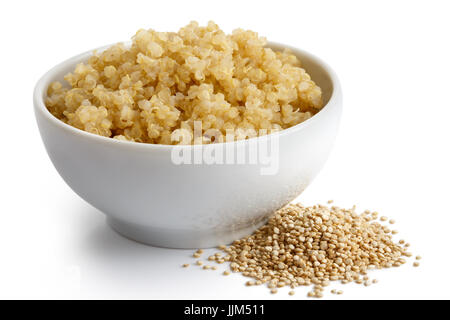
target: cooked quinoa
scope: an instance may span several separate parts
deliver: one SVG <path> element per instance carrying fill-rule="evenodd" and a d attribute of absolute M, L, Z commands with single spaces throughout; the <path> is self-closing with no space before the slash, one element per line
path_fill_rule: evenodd
<path fill-rule="evenodd" d="M 95 52 L 86 63 L 79 63 L 73 72 L 65 76 L 68 87 L 59 82 L 50 83 L 47 94 L 46 106 L 53 115 L 70 125 L 88 132 L 117 139 L 144 143 L 163 144 L 222 142 L 228 130 L 233 130 L 236 139 L 249 138 L 248 132 L 258 132 L 262 128 L 269 132 L 288 128 L 308 119 L 322 108 L 322 92 L 302 67 L 299 59 L 288 50 L 278 52 L 266 47 L 266 40 L 254 32 L 238 29 L 227 35 L 213 22 L 202 28 L 194 21 L 176 32 L 157 32 L 153 30 L 139 30 L 132 39 L 131 47 L 119 43 L 99 53 Z M 195 121 L 201 121 L 202 134 L 197 136 L 193 134 Z M 220 139 L 212 141 L 209 129 L 223 134 Z M 172 132 L 184 136 L 180 141 L 173 141 Z"/>

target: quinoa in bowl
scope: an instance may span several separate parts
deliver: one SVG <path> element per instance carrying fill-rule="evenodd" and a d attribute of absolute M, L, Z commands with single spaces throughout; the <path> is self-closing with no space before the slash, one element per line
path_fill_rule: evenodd
<path fill-rule="evenodd" d="M 79 63 L 73 71 L 64 77 L 68 85 L 57 82 L 49 84 L 45 106 L 55 117 L 72 126 L 91 133 L 120 140 L 164 145 L 223 142 L 226 134 L 232 131 L 236 140 L 247 139 L 257 132 L 271 132 L 286 129 L 309 119 L 323 107 L 322 92 L 301 65 L 300 60 L 287 49 L 278 52 L 266 47 L 266 40 L 254 32 L 238 29 L 228 36 L 213 22 L 202 28 L 195 21 L 176 32 L 157 32 L 153 30 L 139 30 L 132 39 L 130 47 L 120 43 L 91 56 L 86 63 Z M 201 123 L 201 134 L 194 133 L 196 120 Z M 174 139 L 174 134 L 181 134 L 183 139 Z"/>
<path fill-rule="evenodd" d="M 80 88 L 87 76 L 77 82 L 79 88 L 61 89 L 67 92 L 61 96 L 60 117 L 66 116 L 66 96 L 73 89 L 72 93 L 85 93 L 91 104 L 99 109 L 103 106 L 111 120 L 111 135 L 104 136 L 81 130 L 54 116 L 46 105 L 49 87 L 56 81 L 64 82 L 64 75 L 72 72 L 80 62 L 86 65 L 93 55 L 91 50 L 63 61 L 46 72 L 36 84 L 33 96 L 34 110 L 40 134 L 52 163 L 66 183 L 83 199 L 106 215 L 108 223 L 115 230 L 129 238 L 152 245 L 175 248 L 199 248 L 210 247 L 231 242 L 249 235 L 261 226 L 273 212 L 290 202 L 308 186 L 323 166 L 334 143 L 342 111 L 342 93 L 338 77 L 328 64 L 312 54 L 287 44 L 268 42 L 266 46 L 275 51 L 282 51 L 287 48 L 302 61 L 302 66 L 321 88 L 324 107 L 315 109 L 312 104 L 297 112 L 316 114 L 310 119 L 279 132 L 258 138 L 220 144 L 182 146 L 166 144 L 159 138 L 152 141 L 146 137 L 147 143 L 137 143 L 125 136 L 133 129 L 134 122 L 117 129 L 119 112 L 113 104 L 100 104 L 94 100 L 93 91 L 86 91 Z M 192 155 L 193 162 L 174 162 L 174 155 Z M 195 161 L 198 154 L 201 160 L 210 155 L 225 160 L 215 162 Z M 250 155 L 256 144 L 258 151 L 256 162 L 252 161 Z M 185 119 L 188 113 L 177 104 L 181 119 Z M 162 108 L 154 104 L 151 111 L 157 116 Z M 277 169 L 262 177 L 262 171 L 269 167 Z M 248 108 L 249 104 L 243 100 L 234 106 Z M 198 116 L 197 106 L 191 100 L 193 109 L 188 111 Z M 121 130 L 126 140 L 113 139 Z M 260 149 L 273 156 L 261 159 Z M 118 87 L 118 93 L 126 94 L 132 90 Z M 139 99 L 137 93 L 128 107 L 136 108 L 134 101 Z M 148 135 L 148 128 L 144 126 L 141 141 Z M 101 56 L 109 46 L 96 50 Z M 215 150 L 226 149 L 223 157 Z M 201 137 L 206 140 L 210 126 Z M 73 112 L 74 115 L 82 103 L 82 98 Z M 156 86 L 162 86 L 161 73 Z M 239 160 L 239 155 L 245 155 L 244 163 Z M 201 84 L 191 79 L 191 86 Z M 182 120 L 194 124 L 202 121 Z M 132 48 L 133 44 L 124 46 L 124 50 Z M 215 80 L 214 87 L 222 90 Z M 162 98 L 150 96 L 146 100 Z M 140 112 L 136 118 L 142 123 Z M 114 98 L 114 89 L 108 89 Z M 141 97 L 145 89 L 139 89 Z M 281 112 L 278 119 L 286 116 Z M 91 120 L 92 128 L 98 129 Z M 210 107 L 218 105 L 211 102 Z"/>

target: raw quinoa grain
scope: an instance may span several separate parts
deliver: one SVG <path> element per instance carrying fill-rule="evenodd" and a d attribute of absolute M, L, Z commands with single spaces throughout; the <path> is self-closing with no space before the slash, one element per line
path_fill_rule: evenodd
<path fill-rule="evenodd" d="M 293 289 L 299 286 L 314 285 L 313 290 L 308 293 L 308 297 L 319 298 L 323 296 L 325 287 L 332 281 L 340 281 L 343 285 L 352 282 L 366 286 L 377 283 L 376 279 L 371 280 L 367 274 L 371 270 L 403 266 L 406 262 L 405 257 L 411 257 L 413 253 L 409 252 L 404 239 L 397 243 L 393 239 L 392 232 L 377 220 L 377 215 L 369 211 L 358 214 L 354 208 L 345 209 L 334 206 L 317 205 L 308 207 L 300 204 L 291 204 L 274 213 L 265 225 L 249 236 L 235 241 L 229 246 L 220 246 L 230 264 L 230 270 L 254 279 L 246 283 L 249 285 L 267 283 L 267 287 L 272 291 L 287 286 Z M 342 290 L 335 290 L 336 294 L 343 294 Z M 379 220 L 389 221 L 385 216 Z M 413 266 L 419 266 L 416 261 Z"/>

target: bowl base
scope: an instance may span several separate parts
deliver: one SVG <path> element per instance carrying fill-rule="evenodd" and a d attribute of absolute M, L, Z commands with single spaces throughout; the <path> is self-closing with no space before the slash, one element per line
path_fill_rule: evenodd
<path fill-rule="evenodd" d="M 114 218 L 108 217 L 107 222 L 112 229 L 121 235 L 127 238 L 147 245 L 169 248 L 186 249 L 209 248 L 232 243 L 233 241 L 249 235 L 266 223 L 267 219 L 261 220 L 256 223 L 242 227 L 236 230 L 210 230 L 206 231 L 200 230 L 180 230 L 162 229 L 146 226 L 132 224 Z"/>

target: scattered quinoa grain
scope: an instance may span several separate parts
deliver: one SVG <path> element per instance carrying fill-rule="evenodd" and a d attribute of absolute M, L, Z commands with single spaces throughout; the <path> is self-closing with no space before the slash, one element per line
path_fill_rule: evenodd
<path fill-rule="evenodd" d="M 295 293 L 295 291 L 289 291 L 288 295 L 289 294 L 291 296 L 293 296 Z"/>
<path fill-rule="evenodd" d="M 189 267 L 189 264 L 185 263 L 187 264 L 183 264 L 182 267 L 185 268 Z"/>
<path fill-rule="evenodd" d="M 414 267 L 418 267 L 420 265 L 419 262 L 414 262 L 413 265 Z"/>

